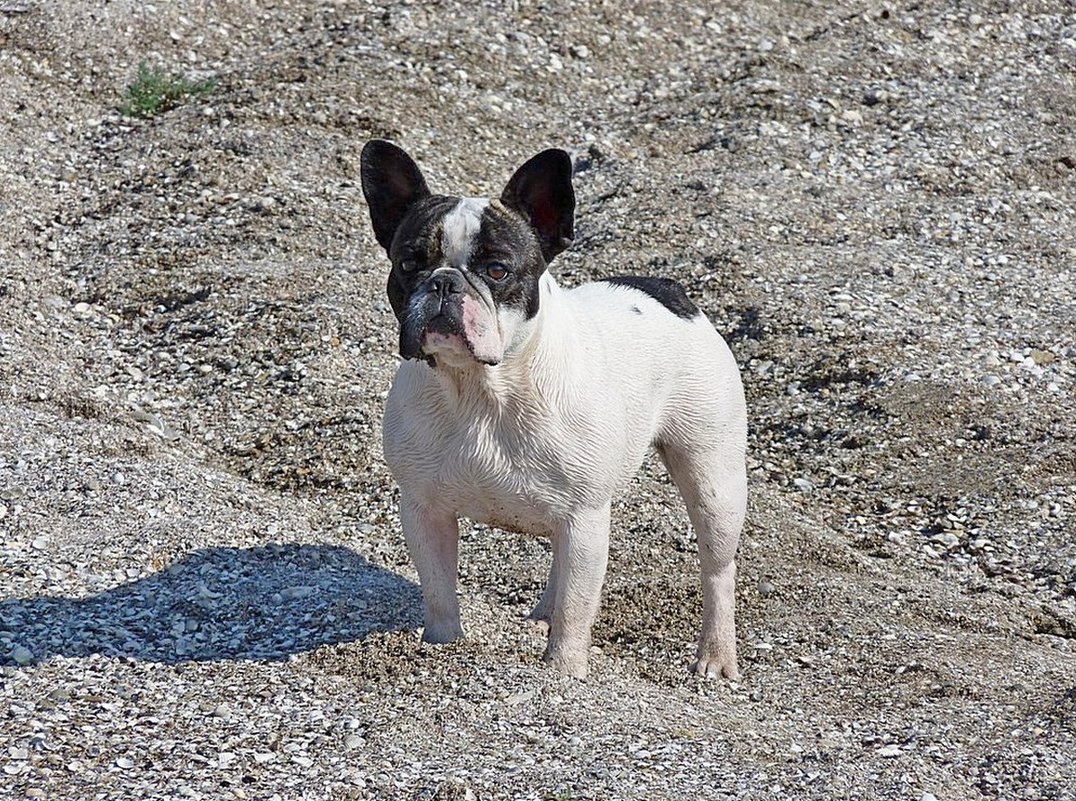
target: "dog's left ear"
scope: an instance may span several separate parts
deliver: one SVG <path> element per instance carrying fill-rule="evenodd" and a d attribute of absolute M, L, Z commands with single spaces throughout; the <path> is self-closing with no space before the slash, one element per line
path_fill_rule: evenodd
<path fill-rule="evenodd" d="M 503 204 L 521 214 L 530 224 L 537 234 L 543 257 L 547 263 L 571 244 L 574 237 L 574 217 L 575 199 L 572 184 L 572 161 L 568 153 L 559 149 L 548 149 L 531 158 L 516 171 L 506 186 L 500 198 Z"/>
<path fill-rule="evenodd" d="M 418 201 L 430 196 L 430 192 L 420 170 L 412 158 L 399 147 L 385 140 L 371 140 L 365 145 L 361 154 L 361 178 L 363 192 L 369 207 L 372 224 L 377 240 L 385 250 L 389 252 L 395 233 L 408 210 Z"/>

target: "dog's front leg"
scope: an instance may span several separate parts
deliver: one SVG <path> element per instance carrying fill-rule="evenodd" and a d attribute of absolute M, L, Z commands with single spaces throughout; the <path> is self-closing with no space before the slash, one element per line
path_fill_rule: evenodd
<path fill-rule="evenodd" d="M 555 598 L 549 637 L 544 659 L 562 673 L 579 678 L 586 677 L 592 628 L 598 609 L 608 555 L 610 507 L 606 504 L 602 509 L 577 512 L 564 522 L 554 536 Z"/>
<path fill-rule="evenodd" d="M 557 590 L 558 563 L 554 544 L 554 554 L 547 582 L 541 598 L 526 619 L 533 622 L 537 630 L 542 634 L 548 635 L 553 616 L 553 611 L 556 604 Z"/>
<path fill-rule="evenodd" d="M 458 599 L 456 593 L 458 566 L 458 520 L 454 515 L 423 508 L 402 493 L 400 511 L 402 528 L 410 555 L 419 575 L 424 607 L 424 624 L 423 641 L 433 643 L 453 642 L 463 636 Z"/>

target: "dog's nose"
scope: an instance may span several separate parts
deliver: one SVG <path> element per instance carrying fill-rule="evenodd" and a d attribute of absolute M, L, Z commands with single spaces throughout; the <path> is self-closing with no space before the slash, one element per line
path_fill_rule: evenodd
<path fill-rule="evenodd" d="M 442 301 L 452 295 L 457 295 L 462 294 L 465 290 L 466 282 L 462 275 L 457 272 L 445 272 L 436 274 L 429 279 L 429 291 L 438 295 Z"/>

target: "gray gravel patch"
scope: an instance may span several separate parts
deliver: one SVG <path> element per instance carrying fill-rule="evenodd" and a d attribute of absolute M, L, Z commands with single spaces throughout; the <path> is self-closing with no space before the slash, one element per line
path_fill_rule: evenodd
<path fill-rule="evenodd" d="M 595 798 L 1076 799 L 1076 224 L 1076 17 L 1057 2 L 689 5 L 442 4 L 0 4 L 0 486 L 0 796 L 15 798 Z M 702 681 L 687 675 L 699 612 L 694 535 L 661 464 L 651 459 L 614 507 L 613 547 L 588 680 L 554 677 L 539 663 L 543 643 L 522 621 L 542 590 L 549 544 L 465 522 L 462 532 L 461 597 L 468 640 L 442 649 L 420 644 L 418 588 L 398 530 L 395 489 L 381 461 L 379 416 L 396 361 L 395 321 L 383 298 L 384 266 L 364 216 L 357 156 L 369 137 L 395 138 L 418 158 L 437 187 L 476 195 L 497 192 L 515 164 L 548 145 L 570 149 L 576 162 L 577 242 L 556 261 L 557 280 L 568 285 L 620 272 L 675 277 L 727 337 L 743 369 L 751 419 L 751 507 L 739 562 L 741 683 Z M 115 109 L 142 61 L 216 86 L 150 119 L 126 119 Z"/>

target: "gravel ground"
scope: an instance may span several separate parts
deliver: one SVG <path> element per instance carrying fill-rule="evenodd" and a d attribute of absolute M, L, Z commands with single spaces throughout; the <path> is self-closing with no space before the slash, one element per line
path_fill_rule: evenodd
<path fill-rule="evenodd" d="M 469 799 L 852 798 L 875 799 L 1076 799 L 1076 114 L 1076 14 L 1063 2 L 729 2 L 676 7 L 654 2 L 435 3 L 47 2 L 0 3 L 0 615 L 0 798 Z M 577 162 L 578 241 L 554 266 L 564 285 L 624 271 L 676 277 L 725 334 L 743 367 L 751 421 L 751 507 L 741 551 L 738 599 L 742 682 L 703 681 L 687 674 L 700 607 L 693 537 L 677 493 L 653 460 L 616 505 L 609 575 L 588 680 L 561 679 L 539 663 L 542 644 L 521 621 L 538 596 L 549 558 L 548 543 L 465 524 L 461 590 L 468 642 L 438 649 L 418 643 L 419 599 L 378 442 L 382 403 L 397 358 L 394 320 L 382 294 L 386 267 L 369 228 L 358 182 L 358 151 L 371 136 L 395 138 L 419 159 L 436 190 L 494 193 L 523 159 L 547 145 L 569 148 Z M 141 61 L 216 87 L 148 120 L 123 117 L 116 110 Z"/>

